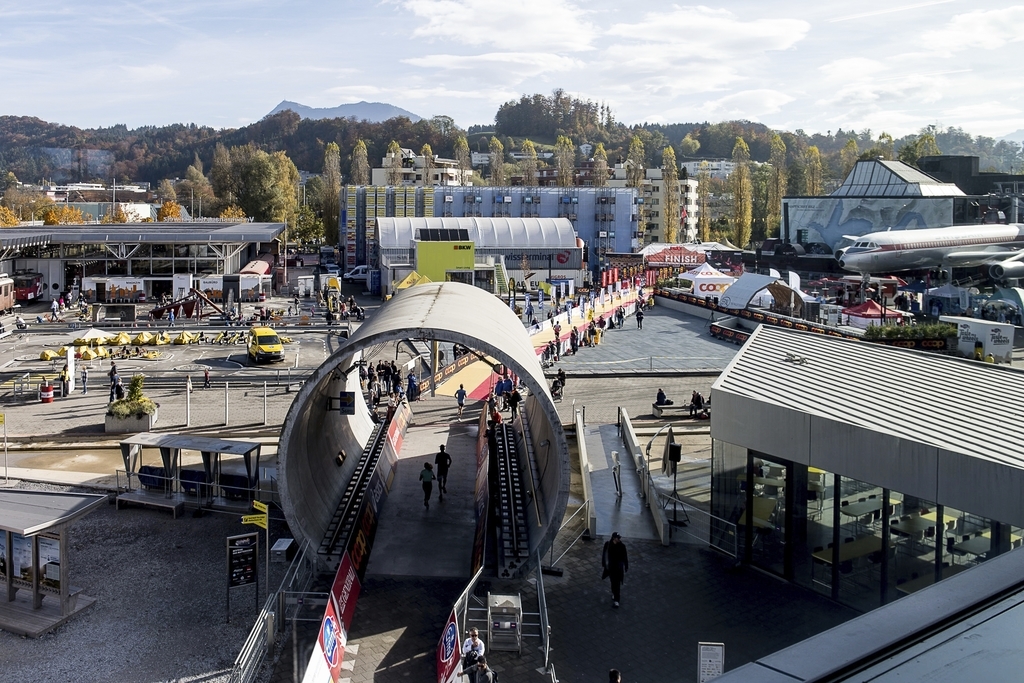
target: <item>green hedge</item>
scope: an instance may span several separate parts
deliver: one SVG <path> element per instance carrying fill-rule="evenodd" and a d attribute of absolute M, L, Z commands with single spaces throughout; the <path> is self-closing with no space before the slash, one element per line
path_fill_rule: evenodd
<path fill-rule="evenodd" d="M 886 325 L 880 326 L 872 325 L 865 329 L 864 338 L 869 340 L 886 339 L 945 339 L 949 337 L 958 335 L 957 326 L 949 323 L 930 323 L 917 325 Z"/>

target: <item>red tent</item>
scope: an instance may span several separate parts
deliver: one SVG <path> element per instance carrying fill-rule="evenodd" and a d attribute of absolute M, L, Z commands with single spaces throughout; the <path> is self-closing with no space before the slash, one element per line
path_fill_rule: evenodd
<path fill-rule="evenodd" d="M 893 321 L 901 319 L 908 314 L 892 308 L 887 308 L 883 310 L 882 306 L 873 300 L 869 300 L 863 304 L 843 309 L 842 314 L 849 318 L 849 324 L 856 327 L 866 327 L 873 324 L 879 324 L 885 321 Z"/>

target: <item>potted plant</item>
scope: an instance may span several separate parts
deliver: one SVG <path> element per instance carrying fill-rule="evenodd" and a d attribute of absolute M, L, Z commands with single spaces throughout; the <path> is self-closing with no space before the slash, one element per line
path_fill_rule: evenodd
<path fill-rule="evenodd" d="M 109 404 L 105 418 L 105 433 L 125 433 L 147 431 L 153 430 L 158 416 L 158 404 L 143 395 L 144 378 L 143 374 L 135 374 L 131 380 L 125 398 L 116 400 Z"/>

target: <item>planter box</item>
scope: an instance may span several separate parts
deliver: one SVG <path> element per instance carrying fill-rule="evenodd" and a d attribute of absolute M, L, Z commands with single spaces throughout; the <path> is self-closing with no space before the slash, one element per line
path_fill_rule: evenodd
<path fill-rule="evenodd" d="M 127 418 L 120 418 L 109 415 L 105 415 L 105 433 L 135 433 L 147 431 L 151 431 L 157 422 L 158 410 L 152 415 L 144 415 L 141 417 L 131 416 Z"/>

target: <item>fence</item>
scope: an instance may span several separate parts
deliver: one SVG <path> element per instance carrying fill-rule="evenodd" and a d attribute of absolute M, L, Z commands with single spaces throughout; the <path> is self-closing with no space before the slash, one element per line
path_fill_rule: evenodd
<path fill-rule="evenodd" d="M 544 569 L 554 568 L 559 560 L 583 537 L 589 534 L 592 502 L 588 499 L 562 523 L 552 543 L 547 564 Z"/>

